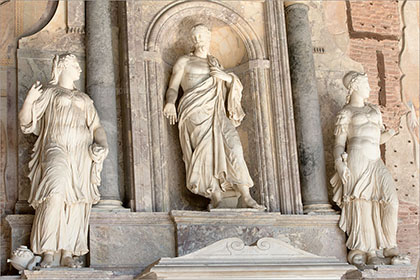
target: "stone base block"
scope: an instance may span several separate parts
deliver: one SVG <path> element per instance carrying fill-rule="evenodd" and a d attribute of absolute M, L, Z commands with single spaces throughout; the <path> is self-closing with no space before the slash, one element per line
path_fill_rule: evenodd
<path fill-rule="evenodd" d="M 242 240 L 248 245 L 255 243 L 259 239 L 265 237 L 272 237 L 283 241 L 295 247 L 320 256 L 332 256 L 343 262 L 347 262 L 346 258 L 347 250 L 345 246 L 345 234 L 339 229 L 338 225 L 339 215 L 282 215 L 278 213 L 243 211 L 239 212 L 229 211 L 206 212 L 190 211 L 172 211 L 171 214 L 176 225 L 177 245 L 176 243 L 178 257 L 188 254 L 205 247 L 217 241 L 227 238 L 236 237 Z"/>
<path fill-rule="evenodd" d="M 416 278 L 416 267 L 413 265 L 381 265 L 379 266 L 371 266 L 363 270 L 353 270 L 348 272 L 343 276 L 342 280 L 367 280 L 371 279 L 380 280 L 415 280 L 420 278 Z"/>
<path fill-rule="evenodd" d="M 147 266 L 155 262 L 162 257 L 174 257 L 176 253 L 175 244 L 175 231 L 173 223 L 168 213 L 157 213 L 135 212 L 126 213 L 122 212 L 92 212 L 90 220 L 90 232 L 89 236 L 90 250 L 90 267 L 125 271 L 130 270 L 134 273 L 138 274 Z"/>
<path fill-rule="evenodd" d="M 233 237 L 241 239 L 247 246 L 264 237 L 271 237 L 285 242 L 299 249 L 321 256 L 335 257 L 342 262 L 346 262 L 345 234 L 338 228 L 339 215 L 282 215 L 278 213 L 261 212 L 243 209 L 236 211 L 218 209 L 210 212 L 186 211 L 173 211 L 169 213 L 131 212 L 92 212 L 90 220 L 89 243 L 90 251 L 85 262 L 87 266 L 97 269 L 113 271 L 133 275 L 137 275 L 147 267 L 162 258 L 181 256 L 191 253 L 220 240 Z M 12 250 L 21 245 L 29 245 L 29 238 L 33 219 L 33 215 L 10 215 L 6 218 L 12 229 Z"/>
<path fill-rule="evenodd" d="M 8 215 L 5 220 L 9 223 L 11 231 L 11 252 L 12 252 L 21 245 L 24 245 L 30 248 L 30 237 L 33 219 L 35 215 L 25 214 L 20 214 L 16 215 Z"/>
<path fill-rule="evenodd" d="M 104 279 L 104 280 L 108 279 L 129 280 L 133 279 L 133 275 L 118 275 L 112 271 L 108 271 L 96 270 L 92 268 L 82 268 L 78 269 L 62 268 L 47 268 L 45 269 L 30 271 L 27 270 L 23 271 L 21 279 L 58 279 L 87 279 Z"/>

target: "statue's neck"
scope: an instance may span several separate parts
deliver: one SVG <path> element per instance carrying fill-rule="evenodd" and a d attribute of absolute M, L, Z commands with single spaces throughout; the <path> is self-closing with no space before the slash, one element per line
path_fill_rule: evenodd
<path fill-rule="evenodd" d="M 365 101 L 364 99 L 359 97 L 354 97 L 354 95 L 351 99 L 349 104 L 354 107 L 364 107 L 365 105 Z"/>
<path fill-rule="evenodd" d="M 197 49 L 194 51 L 194 55 L 198 57 L 206 59 L 208 55 L 209 52 L 207 51 L 209 50 Z"/>
<path fill-rule="evenodd" d="M 67 89 L 72 90 L 74 89 L 74 81 L 71 79 L 63 77 L 60 76 L 58 83 L 59 86 Z"/>

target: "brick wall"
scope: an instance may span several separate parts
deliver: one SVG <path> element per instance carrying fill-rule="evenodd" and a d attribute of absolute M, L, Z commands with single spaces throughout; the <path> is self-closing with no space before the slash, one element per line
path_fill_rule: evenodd
<path fill-rule="evenodd" d="M 399 67 L 399 53 L 400 55 L 399 42 L 401 35 L 399 20 L 399 12 L 398 1 L 347 1 L 347 20 L 350 38 L 350 58 L 363 64 L 365 71 L 368 75 L 372 90 L 369 102 L 380 105 L 382 109 L 384 124 L 388 127 L 398 130 L 399 118 L 406 110 L 401 103 L 400 86 L 401 73 Z"/>
<path fill-rule="evenodd" d="M 397 235 L 397 241 L 400 248 L 401 252 L 408 255 L 411 259 L 413 264 L 416 264 L 416 262 L 419 258 L 419 215 L 418 217 L 419 206 L 412 203 L 405 202 L 400 200 L 399 209 L 399 225 Z"/>
<path fill-rule="evenodd" d="M 365 71 L 368 75 L 372 90 L 369 102 L 380 105 L 384 123 L 387 128 L 393 128 L 398 132 L 400 118 L 407 110 L 402 103 L 400 81 L 402 75 L 399 66 L 401 32 L 398 1 L 393 0 L 375 1 L 362 1 L 352 0 L 346 2 L 347 14 L 347 21 L 350 39 L 350 50 L 349 54 L 352 59 L 363 64 Z M 406 182 L 399 182 L 394 175 L 400 200 L 399 215 L 399 226 L 397 236 L 398 245 L 402 253 L 409 255 L 413 263 L 417 263 L 419 256 L 419 203 L 413 203 L 411 198 L 404 199 L 407 191 L 413 185 Z"/>

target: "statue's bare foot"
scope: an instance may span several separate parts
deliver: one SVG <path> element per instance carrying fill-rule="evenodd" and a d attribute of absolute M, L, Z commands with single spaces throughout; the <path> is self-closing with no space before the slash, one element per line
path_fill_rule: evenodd
<path fill-rule="evenodd" d="M 368 256 L 367 260 L 367 264 L 370 265 L 384 265 L 385 263 L 384 259 L 381 258 L 377 256 Z"/>
<path fill-rule="evenodd" d="M 358 250 L 351 250 L 348 254 L 348 262 L 354 265 L 365 265 L 366 263 L 366 253 L 362 251 Z"/>
<path fill-rule="evenodd" d="M 383 251 L 384 258 L 385 257 L 392 257 L 397 256 L 399 255 L 399 251 L 397 247 L 392 247 L 394 248 L 385 248 Z"/>
<path fill-rule="evenodd" d="M 43 256 L 42 260 L 40 264 L 41 267 L 44 268 L 50 268 L 52 265 L 54 258 L 54 254 L 48 253 L 44 253 Z"/>
<path fill-rule="evenodd" d="M 214 191 L 211 196 L 211 204 L 212 208 L 217 208 L 219 205 L 222 199 L 222 193 L 219 191 Z"/>
<path fill-rule="evenodd" d="M 61 260 L 61 266 L 69 267 L 70 268 L 76 268 L 80 267 L 80 263 L 73 259 L 72 256 L 63 256 Z"/>
<path fill-rule="evenodd" d="M 406 256 L 402 256 L 398 255 L 393 257 L 392 256 L 391 263 L 393 265 L 409 265 L 411 264 L 410 259 Z"/>
<path fill-rule="evenodd" d="M 249 208 L 265 210 L 267 208 L 264 206 L 259 204 L 250 196 L 246 197 L 245 197 L 243 201 L 244 201 L 245 205 Z"/>

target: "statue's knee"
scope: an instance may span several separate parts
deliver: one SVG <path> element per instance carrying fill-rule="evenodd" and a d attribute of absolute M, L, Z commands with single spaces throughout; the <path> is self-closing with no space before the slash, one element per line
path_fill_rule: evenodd
<path fill-rule="evenodd" d="M 64 196 L 60 194 L 55 194 L 51 195 L 48 199 L 48 203 L 54 205 L 63 205 L 64 203 Z"/>

